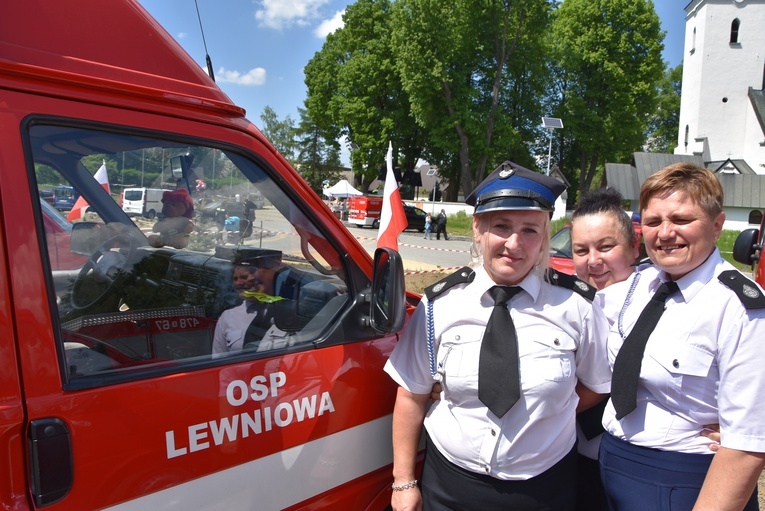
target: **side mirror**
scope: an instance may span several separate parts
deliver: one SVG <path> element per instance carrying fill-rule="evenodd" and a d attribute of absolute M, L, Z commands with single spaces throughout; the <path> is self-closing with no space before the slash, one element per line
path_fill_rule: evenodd
<path fill-rule="evenodd" d="M 402 259 L 399 253 L 387 248 L 379 248 L 375 250 L 374 261 L 374 271 L 370 304 L 370 324 L 375 331 L 381 334 L 394 333 L 400 331 L 403 326 L 405 319 L 406 302 L 404 276 Z"/>
<path fill-rule="evenodd" d="M 755 261 L 759 260 L 759 255 L 755 255 L 756 252 L 762 249 L 762 245 L 757 244 L 759 237 L 759 229 L 746 229 L 739 234 L 734 244 L 733 251 L 733 256 L 736 261 L 748 265 L 753 265 Z"/>

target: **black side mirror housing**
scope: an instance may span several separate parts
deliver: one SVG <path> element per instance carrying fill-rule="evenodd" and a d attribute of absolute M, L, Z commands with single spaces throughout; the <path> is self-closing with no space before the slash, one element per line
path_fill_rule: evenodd
<path fill-rule="evenodd" d="M 377 332 L 381 334 L 395 333 L 401 330 L 405 321 L 406 301 L 404 276 L 402 259 L 399 253 L 389 248 L 379 248 L 375 250 L 374 261 L 374 271 L 370 303 L 370 325 Z"/>

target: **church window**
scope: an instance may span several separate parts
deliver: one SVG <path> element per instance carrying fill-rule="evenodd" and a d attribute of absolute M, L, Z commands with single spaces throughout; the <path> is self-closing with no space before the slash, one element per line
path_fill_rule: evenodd
<path fill-rule="evenodd" d="M 737 18 L 732 21 L 731 26 L 730 43 L 735 44 L 739 43 L 739 36 L 740 20 Z"/>

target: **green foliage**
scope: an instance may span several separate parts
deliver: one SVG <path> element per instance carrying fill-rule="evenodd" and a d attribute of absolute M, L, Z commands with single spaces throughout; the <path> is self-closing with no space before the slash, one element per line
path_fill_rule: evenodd
<path fill-rule="evenodd" d="M 411 115 L 409 99 L 403 89 L 392 58 L 390 0 L 359 0 L 347 7 L 343 17 L 344 27 L 329 35 L 321 51 L 314 56 L 305 68 L 305 80 L 308 90 L 306 108 L 315 125 L 331 139 L 344 135 L 357 146 L 352 155 L 352 165 L 354 173 L 362 176 L 364 185 L 377 178 L 384 165 L 389 141 L 393 143 L 394 148 L 403 171 L 413 170 L 425 144 L 422 132 Z"/>
<path fill-rule="evenodd" d="M 294 120 L 288 115 L 284 120 L 280 120 L 275 112 L 270 106 L 266 106 L 260 116 L 263 123 L 260 129 L 263 133 L 279 152 L 283 156 L 293 165 L 296 163 L 298 146 L 297 141 L 297 133 Z"/>
<path fill-rule="evenodd" d="M 657 83 L 658 93 L 658 101 L 656 110 L 650 115 L 646 147 L 649 152 L 672 153 L 677 144 L 679 131 L 679 118 L 682 84 L 682 64 L 673 69 L 665 71 L 663 78 Z"/>
<path fill-rule="evenodd" d="M 314 191 L 321 196 L 322 190 L 322 183 L 328 179 L 332 184 L 339 179 L 340 159 L 340 149 L 337 141 L 328 144 L 326 134 L 315 124 L 307 109 L 298 109 L 301 118 L 298 130 L 298 163 L 297 168 L 302 177 L 307 181 Z"/>
<path fill-rule="evenodd" d="M 549 20 L 550 6 L 546 0 L 493 0 L 477 4 L 472 0 L 399 0 L 394 5 L 393 39 L 396 62 L 404 88 L 410 97 L 412 111 L 419 124 L 427 131 L 427 160 L 439 166 L 440 172 L 449 182 L 449 200 L 455 200 L 460 189 L 467 195 L 488 171 L 506 158 L 532 165 L 526 141 L 532 139 L 541 111 L 540 100 L 546 79 L 544 34 Z"/>
<path fill-rule="evenodd" d="M 751 272 L 751 267 L 740 263 L 734 260 L 732 254 L 734 244 L 736 239 L 740 233 L 740 231 L 728 230 L 723 230 L 716 244 L 723 258 L 725 259 L 738 269 L 745 272 Z"/>
<path fill-rule="evenodd" d="M 552 60 L 555 64 L 557 98 L 553 102 L 557 116 L 565 120 L 561 135 L 570 141 L 565 150 L 571 153 L 562 160 L 564 164 L 577 164 L 581 190 L 589 190 L 594 181 L 596 171 L 607 162 L 628 160 L 632 153 L 643 146 L 649 115 L 655 111 L 657 103 L 656 83 L 661 79 L 664 67 L 661 57 L 663 35 L 658 17 L 650 0 L 565 0 L 557 11 L 551 34 L 553 50 Z M 576 171 L 568 168 L 567 176 Z"/>

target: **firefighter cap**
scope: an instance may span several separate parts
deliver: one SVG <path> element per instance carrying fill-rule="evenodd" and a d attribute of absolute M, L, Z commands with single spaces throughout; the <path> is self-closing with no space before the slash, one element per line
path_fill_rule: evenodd
<path fill-rule="evenodd" d="M 490 211 L 511 210 L 536 210 L 553 212 L 555 201 L 567 187 L 557 179 L 531 170 L 510 161 L 505 161 L 480 183 L 468 197 L 465 202 L 475 207 L 474 214 L 478 214 Z"/>

